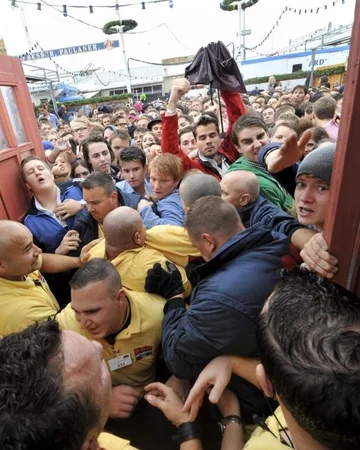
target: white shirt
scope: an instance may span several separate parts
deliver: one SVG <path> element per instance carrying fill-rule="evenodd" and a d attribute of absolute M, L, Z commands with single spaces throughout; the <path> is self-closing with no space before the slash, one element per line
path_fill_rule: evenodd
<path fill-rule="evenodd" d="M 67 226 L 66 222 L 58 218 L 53 211 L 51 211 L 43 207 L 40 203 L 35 196 L 34 201 L 34 202 L 36 209 L 44 214 L 48 215 L 55 219 L 61 226 L 65 227 Z M 57 205 L 59 205 L 63 202 L 61 202 L 60 190 L 57 186 L 56 188 L 57 196 Z"/>

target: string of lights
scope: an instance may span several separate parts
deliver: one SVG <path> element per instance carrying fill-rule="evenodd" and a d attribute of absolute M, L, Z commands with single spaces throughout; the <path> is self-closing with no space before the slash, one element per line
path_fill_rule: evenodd
<path fill-rule="evenodd" d="M 329 3 L 321 6 L 309 8 L 304 8 L 284 7 L 280 15 L 273 26 L 263 39 L 256 45 L 252 47 L 245 47 L 246 50 L 253 51 L 262 46 L 269 38 L 275 30 L 278 25 L 280 21 L 286 13 L 291 12 L 298 15 L 317 14 L 321 11 L 327 11 L 331 6 L 335 7 L 337 3 L 345 4 L 345 0 L 334 0 Z"/>
<path fill-rule="evenodd" d="M 37 5 L 37 10 L 42 11 L 41 6 L 43 4 L 50 8 L 51 8 L 60 13 L 65 17 L 68 17 L 84 25 L 100 30 L 104 32 L 104 28 L 92 24 L 78 18 L 68 13 L 67 8 L 90 8 L 93 14 L 93 8 L 115 8 L 116 10 L 116 5 L 102 5 L 96 6 L 88 5 L 90 6 L 78 5 L 58 5 L 50 4 L 44 0 L 40 0 L 42 3 L 36 2 L 30 2 L 22 0 L 11 0 L 12 6 L 16 7 L 16 3 L 35 5 Z M 167 28 L 167 29 L 177 42 L 186 49 L 192 52 L 193 50 L 188 47 L 180 41 L 180 40 L 169 28 L 165 23 L 162 23 L 150 29 L 136 32 L 132 31 L 126 32 L 126 34 L 141 34 L 153 31 L 163 26 Z M 132 6 L 141 4 L 144 10 L 147 3 L 157 3 L 168 2 L 171 9 L 173 6 L 173 0 L 148 0 L 148 1 L 139 3 L 127 4 L 119 5 L 119 7 Z M 57 9 L 60 6 L 62 10 Z"/>
<path fill-rule="evenodd" d="M 15 4 L 22 4 L 33 5 L 37 7 L 37 10 L 42 11 L 42 3 L 49 7 L 62 8 L 66 15 L 66 13 L 68 8 L 81 9 L 88 9 L 89 13 L 93 14 L 95 9 L 99 8 L 116 9 L 120 7 L 137 6 L 141 6 L 142 9 L 146 9 L 146 4 L 160 3 L 167 2 L 171 9 L 174 5 L 173 0 L 150 0 L 133 3 L 122 4 L 116 5 L 117 4 L 109 5 L 85 5 L 51 4 L 41 1 L 43 0 L 37 1 L 15 0 L 11 0 L 12 7 L 17 5 Z"/>

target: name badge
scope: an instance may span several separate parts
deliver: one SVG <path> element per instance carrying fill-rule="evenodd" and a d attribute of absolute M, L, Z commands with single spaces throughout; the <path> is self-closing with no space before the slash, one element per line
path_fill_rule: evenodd
<path fill-rule="evenodd" d="M 110 371 L 114 371 L 130 365 L 132 364 L 130 353 L 128 353 L 108 360 L 108 364 L 110 369 Z"/>

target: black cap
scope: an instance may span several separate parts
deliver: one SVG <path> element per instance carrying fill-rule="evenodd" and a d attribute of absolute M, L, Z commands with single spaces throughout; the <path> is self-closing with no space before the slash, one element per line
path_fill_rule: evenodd
<path fill-rule="evenodd" d="M 162 122 L 162 121 L 161 117 L 157 117 L 155 118 L 149 122 L 147 126 L 148 130 L 150 130 L 151 131 L 154 125 L 155 125 Z"/>

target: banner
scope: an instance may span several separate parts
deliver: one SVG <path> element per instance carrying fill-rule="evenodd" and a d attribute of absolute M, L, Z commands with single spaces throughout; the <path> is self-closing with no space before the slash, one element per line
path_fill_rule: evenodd
<path fill-rule="evenodd" d="M 105 50 L 110 50 L 113 48 L 119 48 L 119 40 L 111 41 L 113 40 L 108 40 L 104 42 L 82 45 L 69 47 L 38 52 L 34 51 L 18 56 L 23 61 L 28 61 L 49 58 L 79 54 L 89 52 L 97 51 L 107 49 Z M 0 42 L 0 53 L 1 51 L 1 40 Z"/>

